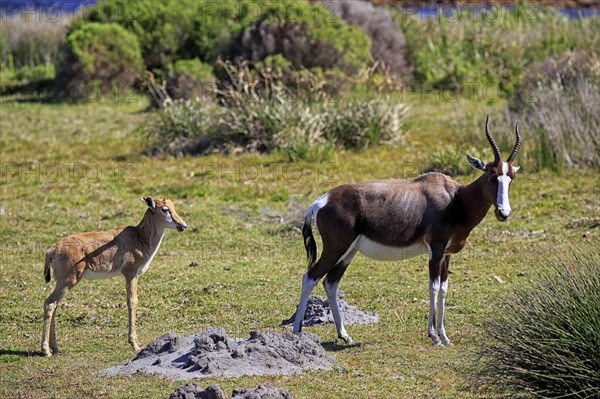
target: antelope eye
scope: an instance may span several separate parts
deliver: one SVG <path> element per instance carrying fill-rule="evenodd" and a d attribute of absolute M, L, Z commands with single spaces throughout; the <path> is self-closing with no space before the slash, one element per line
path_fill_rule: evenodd
<path fill-rule="evenodd" d="M 166 207 L 164 207 L 160 209 L 164 212 L 169 212 L 169 209 Z"/>

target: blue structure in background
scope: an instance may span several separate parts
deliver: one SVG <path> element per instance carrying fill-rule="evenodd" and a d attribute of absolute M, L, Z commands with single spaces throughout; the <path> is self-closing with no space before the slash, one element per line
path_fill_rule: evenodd
<path fill-rule="evenodd" d="M 81 7 L 87 8 L 96 4 L 98 0 L 0 0 L 0 15 L 10 16 L 11 15 L 17 15 L 22 12 L 37 12 L 50 14 L 63 13 L 74 13 L 81 9 Z M 438 16 L 440 12 L 446 17 L 450 17 L 453 12 L 457 9 L 456 7 L 432 5 L 430 6 L 407 8 L 405 10 L 407 14 L 413 15 L 424 18 L 433 18 Z M 571 18 L 584 17 L 600 17 L 600 7 L 595 7 L 591 8 L 571 9 L 561 7 L 560 11 Z M 486 10 L 492 10 L 496 7 L 490 6 L 469 6 L 460 8 L 464 10 L 466 9 L 476 14 Z M 131 0 L 134 1 L 153 1 L 151 0 Z M 506 6 L 509 9 L 514 7 Z"/>
<path fill-rule="evenodd" d="M 81 7 L 86 8 L 95 4 L 96 4 L 97 0 L 0 0 L 0 14 L 6 16 L 17 15 L 21 13 L 31 13 L 35 12 L 49 15 L 61 13 L 74 13 L 81 9 Z"/>

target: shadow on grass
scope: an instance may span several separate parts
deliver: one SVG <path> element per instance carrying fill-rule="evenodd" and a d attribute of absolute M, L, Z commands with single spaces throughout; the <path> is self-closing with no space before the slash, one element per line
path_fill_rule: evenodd
<path fill-rule="evenodd" d="M 21 360 L 21 358 L 34 357 L 42 357 L 43 355 L 41 351 L 30 351 L 10 350 L 6 350 L 0 349 L 0 364 L 16 362 Z"/>
<path fill-rule="evenodd" d="M 338 341 L 330 341 L 326 342 L 323 342 L 322 345 L 325 350 L 329 352 L 338 352 L 353 348 L 358 348 L 362 346 L 362 344 L 360 343 L 346 344 L 338 344 Z"/>

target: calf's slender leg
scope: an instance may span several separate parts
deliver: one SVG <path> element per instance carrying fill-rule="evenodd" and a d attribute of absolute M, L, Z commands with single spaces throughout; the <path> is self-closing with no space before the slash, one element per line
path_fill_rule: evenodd
<path fill-rule="evenodd" d="M 54 317 L 59 303 L 66 295 L 73 285 L 66 283 L 61 283 L 57 281 L 57 284 L 54 290 L 47 298 L 44 303 L 43 331 L 42 336 L 41 349 L 43 354 L 48 357 L 52 356 L 52 352 L 57 353 L 58 349 L 55 336 Z"/>
<path fill-rule="evenodd" d="M 139 352 L 140 350 L 136 329 L 136 310 L 138 301 L 137 292 L 137 277 L 126 277 L 127 304 L 128 310 L 128 340 L 132 347 L 134 351 Z"/>

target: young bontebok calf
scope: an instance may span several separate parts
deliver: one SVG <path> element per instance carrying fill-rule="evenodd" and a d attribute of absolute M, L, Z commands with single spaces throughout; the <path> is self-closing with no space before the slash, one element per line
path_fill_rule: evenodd
<path fill-rule="evenodd" d="M 44 306 L 43 334 L 42 339 L 42 351 L 46 357 L 58 352 L 55 335 L 55 316 L 58 305 L 70 289 L 83 279 L 94 279 L 114 277 L 121 274 L 125 277 L 129 320 L 128 340 L 135 351 L 140 351 L 135 325 L 137 298 L 137 278 L 147 271 L 152 260 L 158 250 L 166 229 L 176 229 L 182 233 L 188 226 L 177 214 L 170 199 L 157 200 L 147 197 L 142 200 L 148 207 L 141 222 L 136 226 L 129 226 L 107 231 L 82 233 L 70 236 L 62 240 L 46 251 L 44 270 L 45 281 L 50 282 L 50 269 L 53 268 L 56 287 L 45 301 Z"/>
<path fill-rule="evenodd" d="M 408 258 L 427 252 L 429 256 L 429 288 L 430 304 L 428 326 L 428 333 L 436 346 L 450 344 L 444 328 L 444 305 L 448 284 L 448 271 L 451 254 L 457 253 L 464 247 L 471 230 L 481 222 L 493 204 L 498 221 L 506 221 L 511 215 L 508 192 L 510 184 L 519 168 L 512 164 L 522 144 L 516 124 L 516 143 L 506 162 L 501 160 L 500 150 L 489 133 L 489 115 L 486 124 L 486 135 L 494 154 L 494 160 L 486 164 L 467 154 L 467 159 L 473 168 L 483 171 L 481 177 L 467 185 L 461 185 L 445 175 L 438 173 L 428 173 L 410 180 L 388 180 L 342 185 L 331 190 L 319 198 L 308 208 L 303 228 L 303 236 L 309 264 L 308 272 L 303 275 L 301 294 L 293 329 L 295 334 L 301 331 L 303 318 L 310 293 L 320 279 L 326 277 L 323 282 L 339 337 L 347 343 L 354 342 L 344 328 L 337 300 L 338 285 L 350 262 L 358 251 L 370 258 L 378 260 L 396 260 Z M 323 249 L 319 260 L 315 262 L 317 249 L 311 226 L 311 221 L 313 214 L 323 243 Z M 437 301 L 437 326 L 434 314 Z"/>

